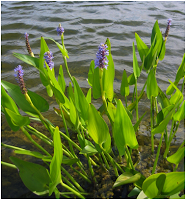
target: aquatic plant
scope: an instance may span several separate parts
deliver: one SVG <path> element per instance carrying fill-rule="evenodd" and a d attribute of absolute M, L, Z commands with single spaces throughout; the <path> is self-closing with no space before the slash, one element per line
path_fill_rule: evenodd
<path fill-rule="evenodd" d="M 28 162 L 16 157 L 9 157 L 12 163 L 0 162 L 4 165 L 14 168 L 18 168 L 20 177 L 27 188 L 37 195 L 52 195 L 54 192 L 56 199 L 61 197 L 68 198 L 74 197 L 83 198 L 91 193 L 83 188 L 84 184 L 78 183 L 72 172 L 67 171 L 64 166 L 68 165 L 77 174 L 79 178 L 88 184 L 92 187 L 99 188 L 97 173 L 97 169 L 101 168 L 107 172 L 114 173 L 115 179 L 114 188 L 133 183 L 134 187 L 128 196 L 134 196 L 138 198 L 183 198 L 184 196 L 179 197 L 180 191 L 184 189 L 185 181 L 185 172 L 178 172 L 176 171 L 180 162 L 184 157 L 185 148 L 183 142 L 175 154 L 169 155 L 169 149 L 171 142 L 175 135 L 180 123 L 185 117 L 185 101 L 183 97 L 183 92 L 185 80 L 185 54 L 176 75 L 175 82 L 171 82 L 165 94 L 158 85 L 156 78 L 156 72 L 159 61 L 163 61 L 165 54 L 165 47 L 170 27 L 170 20 L 168 20 L 168 24 L 166 29 L 165 40 L 159 28 L 158 21 L 156 21 L 152 30 L 151 39 L 151 45 L 149 48 L 135 32 L 137 47 L 142 64 L 139 67 L 134 42 L 132 46 L 133 50 L 133 73 L 128 77 L 124 69 L 121 82 L 120 93 L 125 99 L 125 107 L 121 100 L 114 95 L 114 89 L 113 85 L 115 73 L 114 64 L 111 52 L 111 44 L 109 39 L 107 38 L 105 43 L 101 43 L 96 54 L 96 60 L 91 60 L 88 76 L 88 81 L 90 88 L 85 96 L 76 79 L 71 75 L 67 64 L 68 52 L 65 47 L 64 40 L 64 30 L 60 24 L 57 30 L 58 35 L 61 36 L 61 44 L 51 38 L 45 38 L 41 37 L 40 44 L 40 53 L 37 58 L 29 49 L 28 34 L 25 34 L 27 47 L 30 55 L 25 55 L 14 52 L 14 56 L 37 69 L 40 73 L 40 79 L 50 97 L 55 97 L 58 107 L 54 107 L 54 112 L 61 117 L 64 127 L 65 134 L 58 126 L 53 125 L 42 113 L 49 109 L 49 104 L 45 99 L 37 94 L 26 89 L 23 79 L 23 70 L 20 64 L 14 70 L 18 79 L 19 86 L 5 81 L 1 82 L 2 99 L 1 103 L 3 112 L 9 125 L 14 132 L 20 129 L 35 146 L 37 150 L 33 151 L 5 144 L 1 145 L 15 150 L 15 154 L 22 154 L 35 157 L 42 161 L 44 165 Z M 138 103 L 144 94 L 146 88 L 147 97 L 151 104 L 151 138 L 152 154 L 156 153 L 156 156 L 153 168 L 149 177 L 145 178 L 140 171 L 135 170 L 138 163 L 133 160 L 132 153 L 138 149 L 138 141 L 136 136 L 141 122 L 146 113 L 141 116 L 138 113 Z M 65 67 L 71 81 L 68 86 L 67 93 L 65 93 L 66 87 L 62 65 L 59 68 L 58 78 L 56 79 L 53 59 L 53 55 L 48 46 L 46 40 L 50 40 L 54 42 L 61 51 Z M 163 159 L 176 165 L 173 171 L 168 173 L 156 173 L 163 137 L 166 145 Z M 138 96 L 137 81 L 143 69 L 147 74 L 147 79 L 139 95 Z M 49 137 L 30 125 L 32 121 L 39 121 L 44 125 L 44 129 L 50 133 Z M 53 152 L 50 152 L 35 141 L 30 135 L 33 134 L 49 146 L 53 148 Z M 94 99 L 101 98 L 103 103 L 97 110 L 91 100 L 92 94 Z M 157 152 L 154 151 L 154 134 L 161 134 Z M 129 85 L 134 87 L 132 102 L 129 104 L 126 97 L 130 94 Z M 110 130 L 103 117 L 104 114 L 108 117 L 111 128 Z M 73 141 L 69 132 L 71 130 L 77 137 L 77 141 Z M 136 121 L 133 126 L 132 119 L 134 109 L 136 112 Z M 87 167 L 81 160 L 79 154 L 83 155 L 87 163 Z M 19 109 L 25 112 L 28 116 L 21 116 Z M 172 126 L 168 135 L 168 125 L 172 120 Z M 181 91 L 177 86 L 183 78 Z M 118 157 L 113 150 L 115 148 L 119 155 Z M 125 159 L 126 164 L 122 163 Z"/>

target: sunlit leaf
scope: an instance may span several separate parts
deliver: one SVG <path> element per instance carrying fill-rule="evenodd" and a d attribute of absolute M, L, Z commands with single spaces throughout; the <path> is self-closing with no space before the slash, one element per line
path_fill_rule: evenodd
<path fill-rule="evenodd" d="M 141 175 L 142 174 L 138 173 L 134 175 L 132 173 L 128 172 L 125 172 L 119 176 L 116 180 L 116 181 L 113 186 L 113 188 L 126 184 L 134 183 L 135 182 L 139 180 L 141 176 Z"/>
<path fill-rule="evenodd" d="M 120 93 L 121 95 L 126 97 L 127 96 L 128 96 L 130 92 L 128 83 L 127 79 L 127 75 L 125 69 L 123 72 L 122 80 L 120 88 Z"/>
<path fill-rule="evenodd" d="M 65 92 L 65 89 L 66 85 L 63 73 L 63 69 L 61 64 L 59 70 L 58 82 L 63 92 Z"/>
<path fill-rule="evenodd" d="M 137 59 L 135 51 L 134 41 L 133 43 L 133 70 L 135 78 L 136 80 L 140 75 L 140 70 Z"/>
<path fill-rule="evenodd" d="M 56 127 L 53 135 L 54 149 L 54 154 L 52 160 L 50 164 L 50 175 L 52 182 L 49 186 L 49 197 L 52 194 L 55 189 L 55 188 L 61 181 L 61 166 L 63 153 L 62 149 L 62 145 L 58 127 Z"/>
<path fill-rule="evenodd" d="M 185 172 L 171 172 L 169 173 L 162 173 L 154 174 L 148 177 L 144 182 L 142 188 L 145 194 L 150 198 L 154 198 L 159 195 L 168 196 L 172 195 L 184 189 L 185 183 Z M 164 184 L 162 184 L 162 181 L 158 181 L 157 183 L 158 176 L 159 177 L 163 175 L 167 176 L 166 177 L 164 181 L 163 180 Z M 157 188 L 157 184 L 161 184 L 158 186 Z M 158 190 L 160 189 L 160 191 Z M 176 181 L 173 181 L 174 180 Z M 159 189 L 158 188 L 159 186 Z"/>
<path fill-rule="evenodd" d="M 109 130 L 107 125 L 96 109 L 92 104 L 89 105 L 88 114 L 88 132 L 90 136 L 91 136 L 95 143 L 101 145 L 106 141 L 107 137 L 108 133 L 109 135 Z"/>
<path fill-rule="evenodd" d="M 185 154 L 185 147 L 181 147 L 183 148 L 178 149 L 178 151 L 172 155 L 167 158 L 167 161 L 174 164 L 179 164 L 182 159 L 184 158 Z"/>
<path fill-rule="evenodd" d="M 124 155 L 124 149 L 127 144 L 130 148 L 137 148 L 138 146 L 138 144 L 133 126 L 131 120 L 128 115 L 121 101 L 122 100 L 118 100 L 116 112 L 114 123 L 114 131 L 113 133 L 115 142 L 121 156 Z"/>
<path fill-rule="evenodd" d="M 153 68 L 149 73 L 147 79 L 147 95 L 148 99 L 151 99 L 152 96 L 155 97 L 159 96 L 158 95 L 158 87 L 155 75 Z"/>
<path fill-rule="evenodd" d="M 149 48 L 147 46 L 142 40 L 136 32 L 135 35 L 137 46 L 138 51 L 142 62 L 143 62 L 143 59 L 147 54 L 149 50 Z"/>

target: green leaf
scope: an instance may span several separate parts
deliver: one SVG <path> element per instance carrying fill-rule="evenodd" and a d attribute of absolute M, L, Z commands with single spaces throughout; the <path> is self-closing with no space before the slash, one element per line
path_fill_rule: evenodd
<path fill-rule="evenodd" d="M 95 65 L 94 60 L 92 60 L 90 64 L 88 75 L 88 82 L 91 87 L 93 84 L 93 77 Z"/>
<path fill-rule="evenodd" d="M 47 64 L 46 64 L 48 72 L 48 75 L 52 83 L 51 85 L 50 85 L 54 93 L 56 98 L 67 108 L 69 108 L 69 101 L 68 99 L 64 94 L 57 80 L 56 79 L 54 74 L 48 66 Z"/>
<path fill-rule="evenodd" d="M 40 153 L 35 151 L 25 150 L 15 150 L 14 153 L 19 154 L 27 155 L 42 159 L 51 159 L 52 157 L 47 156 L 43 155 Z"/>
<path fill-rule="evenodd" d="M 164 184 L 166 180 L 166 175 L 164 174 L 159 174 L 161 175 L 157 177 L 156 182 L 156 186 L 158 190 L 158 195 L 160 195 L 162 191 Z"/>
<path fill-rule="evenodd" d="M 142 62 L 143 62 L 143 58 L 146 57 L 147 53 L 148 53 L 149 49 L 147 46 L 141 39 L 137 33 L 135 33 L 135 35 L 137 46 L 138 51 Z"/>
<path fill-rule="evenodd" d="M 185 99 L 182 105 L 174 115 L 173 118 L 175 121 L 180 121 L 184 119 L 185 117 Z"/>
<path fill-rule="evenodd" d="M 177 152 L 167 158 L 167 161 L 171 163 L 176 164 L 176 165 L 180 163 L 180 161 L 184 158 L 185 154 L 185 147 L 183 147 L 179 149 L 178 148 Z"/>
<path fill-rule="evenodd" d="M 127 79 L 129 85 L 134 85 L 135 83 L 135 79 L 134 72 L 130 75 L 129 76 Z"/>
<path fill-rule="evenodd" d="M 179 67 L 177 72 L 175 81 L 177 82 L 181 81 L 179 80 L 182 79 L 185 75 L 185 52 L 183 56 L 182 62 Z"/>
<path fill-rule="evenodd" d="M 61 44 L 57 42 L 52 38 L 48 37 L 43 37 L 46 39 L 48 39 L 52 41 L 57 45 L 63 56 L 67 56 L 65 57 L 69 58 L 68 53 L 68 52 Z"/>
<path fill-rule="evenodd" d="M 177 86 L 181 78 L 182 79 L 185 75 L 185 53 L 183 56 L 182 62 L 179 67 L 177 71 L 177 72 L 174 84 L 176 85 L 174 86 Z M 166 91 L 167 96 L 168 95 L 170 95 L 174 92 L 175 88 L 171 85 L 173 84 L 170 84 Z"/>
<path fill-rule="evenodd" d="M 139 194 L 141 191 L 139 188 L 135 187 L 134 187 L 130 193 L 129 192 L 128 197 L 130 197 L 134 196 L 139 195 Z"/>
<path fill-rule="evenodd" d="M 59 70 L 58 82 L 63 92 L 65 92 L 65 89 L 66 85 L 63 73 L 63 69 L 61 64 Z"/>
<path fill-rule="evenodd" d="M 111 118 L 114 123 L 114 121 L 116 112 L 116 108 L 112 103 L 108 102 L 108 105 L 107 110 L 109 114 L 109 115 Z"/>
<path fill-rule="evenodd" d="M 155 40 L 154 47 L 155 48 L 157 49 L 157 54 L 158 56 L 162 48 L 163 39 L 162 34 L 159 28 L 158 22 L 157 19 L 152 30 L 151 39 L 151 43 L 152 45 L 154 40 Z M 160 58 L 162 58 L 161 56 Z"/>
<path fill-rule="evenodd" d="M 135 182 L 139 180 L 141 176 L 141 175 L 142 174 L 138 173 L 134 175 L 132 173 L 128 172 L 125 172 L 119 176 L 116 180 L 116 181 L 113 186 L 113 188 L 126 184 L 134 183 Z"/>
<path fill-rule="evenodd" d="M 91 103 L 91 89 L 90 87 L 87 93 L 86 99 L 89 104 Z"/>
<path fill-rule="evenodd" d="M 88 107 L 89 105 L 82 91 L 77 82 L 75 78 L 73 76 L 74 83 L 74 87 L 75 103 L 76 109 L 77 109 L 80 115 L 80 117 L 82 117 L 85 122 L 88 120 Z"/>
<path fill-rule="evenodd" d="M 164 93 L 160 88 L 159 86 L 158 88 L 159 92 L 157 98 L 158 101 L 160 105 L 161 109 L 162 109 L 170 105 L 169 99 L 167 97 Z"/>
<path fill-rule="evenodd" d="M 104 80 L 103 89 L 104 90 L 106 94 L 106 98 L 107 98 L 112 102 L 114 94 L 113 84 L 114 82 L 115 73 L 114 64 L 111 52 L 111 46 L 110 41 L 107 37 L 106 43 L 104 44 L 107 44 L 109 52 L 109 55 L 107 55 L 108 63 L 107 71 L 106 69 L 104 69 L 103 80 Z"/>
<path fill-rule="evenodd" d="M 100 78 L 99 80 L 99 67 L 98 67 L 94 69 L 93 80 L 93 97 L 94 99 L 98 99 L 101 95 Z"/>
<path fill-rule="evenodd" d="M 142 188 L 145 194 L 150 198 L 154 198 L 158 196 L 158 195 L 169 196 L 174 194 L 184 189 L 185 183 L 185 172 L 172 172 L 168 173 L 162 173 L 154 174 L 148 177 L 144 182 Z M 158 183 L 160 184 L 157 188 L 157 181 L 158 177 L 163 176 L 161 175 L 165 175 L 167 179 L 163 178 L 161 178 L 166 180 L 158 181 L 160 182 Z M 158 187 L 162 189 L 161 190 L 160 192 L 158 188 Z M 164 185 L 161 185 L 162 183 L 162 181 L 164 182 Z"/>
<path fill-rule="evenodd" d="M 109 130 L 107 125 L 96 109 L 92 104 L 89 105 L 88 114 L 88 127 L 87 125 L 88 132 L 91 137 L 94 141 L 96 143 L 100 145 L 102 145 L 105 141 L 106 143 L 107 136 L 108 138 Z"/>
<path fill-rule="evenodd" d="M 12 111 L 7 108 L 5 108 L 6 113 L 8 114 L 12 121 L 12 123 L 16 126 L 20 126 L 18 127 L 29 125 L 30 123 L 29 117 L 25 117 Z"/>
<path fill-rule="evenodd" d="M 47 193 L 48 193 L 48 186 L 51 181 L 49 175 L 48 170 L 42 166 L 37 164 L 21 160 L 21 159 L 13 157 L 10 157 L 10 160 L 16 165 L 19 170 L 19 174 L 24 184 L 29 190 L 38 195 L 43 195 Z"/>
<path fill-rule="evenodd" d="M 121 156 L 124 155 L 124 149 L 127 144 L 130 148 L 134 148 L 133 149 L 138 147 L 138 144 L 133 126 L 131 120 L 128 115 L 121 101 L 122 100 L 118 100 L 116 112 L 114 123 L 114 131 L 113 133 L 115 142 Z"/>
<path fill-rule="evenodd" d="M 17 106 L 10 96 L 8 95 L 2 85 L 1 87 L 1 101 L 2 111 L 5 115 L 7 121 L 9 125 L 13 131 L 17 131 L 19 130 L 19 126 L 14 125 L 14 124 L 11 119 L 11 118 L 6 111 L 5 108 L 7 108 L 12 111 L 18 114 L 19 114 L 19 112 Z"/>
<path fill-rule="evenodd" d="M 86 145 L 82 150 L 81 152 L 80 150 L 80 154 L 86 154 L 93 155 L 97 153 L 98 152 L 94 146 L 90 145 Z"/>
<path fill-rule="evenodd" d="M 120 88 L 120 93 L 121 95 L 126 97 L 127 96 L 128 96 L 130 92 L 129 88 L 129 84 L 128 84 L 126 71 L 124 69 L 123 73 L 122 80 Z"/>
<path fill-rule="evenodd" d="M 56 127 L 53 135 L 54 149 L 54 154 L 52 160 L 50 164 L 50 175 L 52 182 L 49 186 L 49 196 L 54 192 L 55 188 L 61 181 L 61 166 L 63 154 L 62 148 L 61 137 L 60 139 L 59 129 L 60 128 Z"/>
<path fill-rule="evenodd" d="M 62 163 L 63 164 L 70 165 L 70 166 L 78 162 L 78 158 L 69 158 L 65 156 L 63 156 Z"/>
<path fill-rule="evenodd" d="M 13 53 L 13 57 L 14 56 L 19 59 L 28 64 L 33 66 L 38 69 L 39 69 L 39 59 L 35 57 L 32 57 L 28 55 L 24 55 L 19 53 Z"/>
<path fill-rule="evenodd" d="M 165 42 L 162 37 L 163 42 L 162 40 L 162 46 L 161 51 L 159 55 L 159 60 L 163 60 L 165 55 L 166 49 Z"/>
<path fill-rule="evenodd" d="M 161 124 L 156 125 L 158 126 L 154 128 L 151 133 L 154 135 L 154 134 L 161 133 L 165 130 L 166 127 L 173 115 L 175 111 L 177 105 L 174 106 L 172 105 L 169 106 L 163 109 L 164 115 L 164 119 L 159 123 Z M 166 110 L 166 114 L 165 112 Z"/>
<path fill-rule="evenodd" d="M 147 80 L 147 95 L 148 99 L 151 99 L 152 95 L 154 97 L 156 97 L 158 96 L 158 87 L 154 71 L 154 69 L 151 69 L 151 70 L 148 75 Z"/>
<path fill-rule="evenodd" d="M 25 98 L 25 97 L 21 92 L 20 87 L 11 83 L 7 82 L 3 80 L 2 79 L 1 84 L 5 89 L 6 89 L 9 94 L 13 99 L 18 106 L 25 112 L 30 115 L 38 117 L 37 116 L 39 115 L 36 112 L 30 105 Z M 49 109 L 49 105 L 47 101 L 42 97 L 35 93 L 28 90 L 28 94 L 32 101 L 32 102 L 37 109 L 41 112 L 44 112 L 48 110 Z"/>
<path fill-rule="evenodd" d="M 133 43 L 133 70 L 135 78 L 136 80 L 140 75 L 140 70 L 137 59 L 135 51 L 134 41 Z"/>

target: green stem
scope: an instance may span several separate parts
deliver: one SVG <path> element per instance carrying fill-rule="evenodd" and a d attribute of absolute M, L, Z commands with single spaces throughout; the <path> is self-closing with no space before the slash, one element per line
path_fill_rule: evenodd
<path fill-rule="evenodd" d="M 101 154 L 105 163 L 108 170 L 110 169 L 110 166 L 109 166 L 106 158 L 103 152 L 101 152 Z"/>
<path fill-rule="evenodd" d="M 83 178 L 88 182 L 91 183 L 90 179 L 86 178 L 88 177 L 86 176 L 77 170 L 72 166 L 70 166 L 77 174 Z"/>
<path fill-rule="evenodd" d="M 151 151 L 153 155 L 154 153 L 154 137 L 152 133 L 152 132 L 154 125 L 154 98 L 155 97 L 151 96 Z"/>
<path fill-rule="evenodd" d="M 126 109 L 127 107 L 127 96 L 125 96 L 125 97 Z"/>
<path fill-rule="evenodd" d="M 163 137 L 164 134 L 162 132 L 161 137 L 159 143 L 158 149 L 157 152 L 155 161 L 153 167 L 152 173 L 150 174 L 154 174 L 155 172 L 155 171 L 159 157 L 160 153 L 161 146 Z"/>
<path fill-rule="evenodd" d="M 1 142 L 1 146 L 12 149 L 17 150 L 25 150 L 25 149 L 13 146 L 2 143 Z"/>
<path fill-rule="evenodd" d="M 93 179 L 96 184 L 97 182 L 97 181 L 95 177 L 93 169 L 88 155 L 87 154 L 87 159 L 89 167 L 90 172 Z"/>
<path fill-rule="evenodd" d="M 139 118 L 138 115 L 138 97 L 137 84 L 137 79 L 135 79 L 135 84 L 136 98 L 136 122 L 137 122 Z"/>
<path fill-rule="evenodd" d="M 53 142 L 49 141 L 51 139 L 48 138 L 47 140 L 44 136 L 43 138 L 43 134 L 36 130 L 34 130 L 28 127 L 29 125 L 26 127 L 25 125 L 25 129 L 33 134 L 44 142 L 50 145 L 51 146 L 53 146 Z"/>
<path fill-rule="evenodd" d="M 127 146 L 126 146 L 125 150 L 126 149 L 127 156 L 128 154 L 128 159 L 132 169 L 135 170 L 133 164 L 130 153 Z"/>
<path fill-rule="evenodd" d="M 78 192 L 78 189 L 69 181 L 63 176 L 63 181 L 65 182 L 72 188 Z"/>
<path fill-rule="evenodd" d="M 74 194 L 80 198 L 83 199 L 85 199 L 85 197 L 75 190 L 67 185 L 61 181 L 62 188 L 63 187 L 67 189 L 72 192 L 74 193 L 72 194 Z"/>
<path fill-rule="evenodd" d="M 18 168 L 14 165 L 10 163 L 7 163 L 3 161 L 1 161 L 1 164 L 5 166 L 10 167 L 16 169 Z"/>
<path fill-rule="evenodd" d="M 84 192 L 84 190 L 75 180 L 62 166 L 61 168 L 62 170 L 72 182 L 81 192 Z"/>
<path fill-rule="evenodd" d="M 51 156 L 47 151 L 36 142 L 34 141 L 30 135 L 23 126 L 22 128 L 21 126 L 21 129 L 23 132 L 32 143 L 47 155 L 50 156 Z"/>

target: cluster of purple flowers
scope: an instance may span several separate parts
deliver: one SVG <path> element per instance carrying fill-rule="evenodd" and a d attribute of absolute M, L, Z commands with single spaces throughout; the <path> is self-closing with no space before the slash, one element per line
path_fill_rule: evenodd
<path fill-rule="evenodd" d="M 97 47 L 99 48 L 96 54 L 96 58 L 97 57 L 95 61 L 95 68 L 98 67 L 103 69 L 103 68 L 107 69 L 108 65 L 108 60 L 106 56 L 107 55 L 109 55 L 109 51 L 107 50 L 108 46 L 106 44 L 100 43 L 101 44 Z"/>
<path fill-rule="evenodd" d="M 62 35 L 63 32 L 64 34 L 64 29 L 61 25 L 60 23 L 59 26 L 57 28 L 57 33 L 58 35 Z"/>
<path fill-rule="evenodd" d="M 44 57 L 45 61 L 51 70 L 52 70 L 52 69 L 54 66 L 54 62 L 51 60 L 55 57 L 53 57 L 53 53 L 48 51 L 49 52 L 44 53 Z M 45 68 L 46 66 L 46 64 L 44 63 Z"/>
<path fill-rule="evenodd" d="M 23 94 L 27 93 L 27 90 L 25 86 L 24 79 L 23 81 L 24 70 L 23 70 L 21 65 L 18 65 L 14 70 L 15 73 L 14 76 L 19 78 L 17 80 L 20 86 L 21 91 Z"/>

